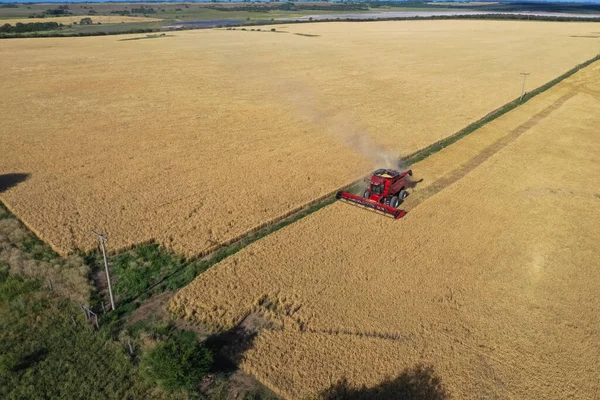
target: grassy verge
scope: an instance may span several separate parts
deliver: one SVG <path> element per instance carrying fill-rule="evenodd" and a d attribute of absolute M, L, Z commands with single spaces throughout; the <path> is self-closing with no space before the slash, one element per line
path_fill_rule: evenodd
<path fill-rule="evenodd" d="M 150 397 L 151 387 L 142 381 L 132 360 L 125 353 L 119 343 L 110 341 L 98 334 L 93 327 L 85 322 L 75 304 L 67 300 L 53 296 L 39 280 L 8 273 L 9 267 L 5 264 L 0 266 L 0 372 L 0 397 L 7 399 L 60 398 L 82 398 L 90 399 L 111 398 L 130 399 Z"/>
<path fill-rule="evenodd" d="M 85 319 L 78 305 L 49 291 L 40 280 L 10 273 L 7 265 L 0 262 L 0 399 L 33 399 L 42 398 L 65 399 L 230 399 L 277 399 L 272 393 L 258 385 L 238 387 L 231 379 L 232 371 L 224 370 L 219 364 L 222 350 L 212 344 L 214 337 L 202 342 L 193 331 L 181 330 L 165 320 L 143 320 L 118 332 L 111 330 L 111 326 L 100 323 L 99 329 Z"/>

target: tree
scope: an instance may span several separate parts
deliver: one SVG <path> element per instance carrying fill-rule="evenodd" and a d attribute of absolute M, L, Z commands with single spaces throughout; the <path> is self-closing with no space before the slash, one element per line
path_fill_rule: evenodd
<path fill-rule="evenodd" d="M 182 390 L 193 391 L 210 369 L 213 360 L 212 353 L 204 345 L 198 341 L 194 332 L 188 331 L 172 330 L 165 342 L 160 343 L 147 353 L 142 360 L 140 367 L 141 374 L 147 379 L 156 384 L 168 392 L 172 392 Z"/>
<path fill-rule="evenodd" d="M 93 22 L 91 18 L 87 17 L 86 18 L 82 18 L 79 23 L 81 25 L 89 25 L 93 24 Z"/>
<path fill-rule="evenodd" d="M 297 10 L 297 6 L 292 2 L 288 2 L 281 4 L 279 7 L 280 10 L 289 11 L 295 11 Z"/>

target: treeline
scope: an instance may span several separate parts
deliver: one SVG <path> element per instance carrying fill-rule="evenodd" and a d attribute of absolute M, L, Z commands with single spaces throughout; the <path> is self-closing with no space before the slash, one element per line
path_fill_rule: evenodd
<path fill-rule="evenodd" d="M 206 6 L 208 8 L 219 11 L 230 12 L 244 11 L 249 12 L 268 12 L 272 10 L 293 11 L 302 10 L 325 11 L 367 11 L 369 8 L 369 3 L 321 3 L 309 4 L 311 3 L 296 4 L 292 2 L 278 3 L 266 3 L 262 4 L 258 3 L 243 5 L 237 5 L 234 7 L 229 7 L 216 5 Z"/>
<path fill-rule="evenodd" d="M 59 6 L 58 8 L 54 9 L 47 9 L 45 12 L 46 15 L 56 16 L 60 16 L 69 15 L 72 13 L 69 10 L 68 4 L 63 6 Z"/>
<path fill-rule="evenodd" d="M 393 2 L 387 1 L 371 1 L 367 2 L 370 8 L 389 7 L 430 7 L 435 8 L 438 6 L 429 4 L 426 0 L 407 0 L 405 1 L 400 1 Z"/>
<path fill-rule="evenodd" d="M 152 14 L 156 13 L 156 11 L 153 7 L 147 8 L 143 6 L 139 8 L 131 8 L 131 13 L 136 14 Z"/>
<path fill-rule="evenodd" d="M 148 29 L 133 29 L 121 31 L 109 32 L 99 31 L 101 32 L 62 32 L 58 31 L 38 32 L 12 33 L 8 33 L 0 32 L 0 39 L 21 38 L 29 38 L 56 37 L 75 37 L 98 36 L 115 35 L 126 34 L 149 33 L 155 31 L 149 27 Z"/>
<path fill-rule="evenodd" d="M 504 3 L 493 3 L 481 5 L 476 7 L 477 10 L 503 12 L 522 12 L 526 11 L 539 12 L 581 13 L 595 13 L 600 12 L 600 4 L 586 3 L 573 3 L 551 2 L 508 2 Z M 466 3 L 465 5 L 455 6 L 457 7 L 474 8 Z"/>
<path fill-rule="evenodd" d="M 133 8 L 130 10 L 113 10 L 109 12 L 112 14 L 116 14 L 124 16 L 126 15 L 137 14 L 153 14 L 157 12 L 157 10 L 153 8 L 147 8 L 143 6 L 140 8 Z"/>
<path fill-rule="evenodd" d="M 371 19 L 357 18 L 328 18 L 313 20 L 291 20 L 285 21 L 286 24 L 295 23 L 335 22 L 345 21 L 346 22 L 362 22 L 385 21 L 429 20 L 520 20 L 550 21 L 559 22 L 600 22 L 600 17 L 582 18 L 574 16 L 548 16 L 509 14 L 497 14 L 491 13 L 489 14 L 450 15 L 424 16 L 396 17 L 380 17 Z M 238 26 L 247 25 L 265 25 L 279 23 L 276 21 L 262 21 L 256 22 L 236 25 Z"/>
<path fill-rule="evenodd" d="M 43 31 L 56 30 L 62 28 L 64 24 L 60 24 L 56 22 L 43 22 L 23 23 L 19 22 L 15 25 L 7 24 L 0 26 L 0 33 L 22 33 Z"/>

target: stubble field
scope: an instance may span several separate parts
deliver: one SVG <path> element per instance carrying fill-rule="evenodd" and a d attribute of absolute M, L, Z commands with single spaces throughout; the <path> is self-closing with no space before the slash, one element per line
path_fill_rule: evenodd
<path fill-rule="evenodd" d="M 483 21 L 413 21 L 365 23 L 330 23 L 277 26 L 277 32 L 229 30 L 178 32 L 173 37 L 128 41 L 113 37 L 8 40 L 0 42 L 0 68 L 3 72 L 0 174 L 27 173 L 30 178 L 0 193 L 0 199 L 34 231 L 63 255 L 75 248 L 89 250 L 96 244 L 90 228 L 106 232 L 113 250 L 152 240 L 185 255 L 198 255 L 250 231 L 351 182 L 384 161 L 382 155 L 406 155 L 451 134 L 521 94 L 520 71 L 530 72 L 527 88 L 537 87 L 598 53 L 597 41 L 589 38 L 600 26 L 592 23 L 501 22 Z"/>
<path fill-rule="evenodd" d="M 396 393 L 417 388 L 417 392 L 457 398 L 564 398 L 595 399 L 600 395 L 597 362 L 600 357 L 600 321 L 598 293 L 600 289 L 600 223 L 600 137 L 600 62 L 596 62 L 553 88 L 413 167 L 417 179 L 424 178 L 405 202 L 410 214 L 396 222 L 339 201 L 257 242 L 212 268 L 178 293 L 170 305 L 174 312 L 218 329 L 234 326 L 252 311 L 259 311 L 280 328 L 263 331 L 246 354 L 243 367 L 286 398 L 315 398 L 329 388 L 347 385 L 365 398 L 391 387 Z M 423 377 L 421 365 L 431 367 Z"/>

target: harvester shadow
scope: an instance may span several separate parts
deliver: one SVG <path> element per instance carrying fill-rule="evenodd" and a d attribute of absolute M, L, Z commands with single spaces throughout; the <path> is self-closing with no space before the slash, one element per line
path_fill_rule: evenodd
<path fill-rule="evenodd" d="M 29 178 L 30 174 L 26 173 L 11 173 L 7 174 L 0 174 L 0 193 L 1 193 L 13 187 Z"/>
<path fill-rule="evenodd" d="M 321 392 L 317 397 L 321 400 L 369 400 L 374 399 L 389 400 L 393 399 L 412 400 L 443 400 L 449 397 L 440 379 L 435 373 L 432 367 L 418 364 L 412 368 L 407 368 L 399 375 L 393 379 L 387 378 L 377 386 L 371 387 L 355 387 L 351 386 L 346 378 L 341 379 L 330 387 Z"/>
<path fill-rule="evenodd" d="M 252 346 L 258 332 L 249 330 L 239 325 L 229 330 L 214 334 L 210 336 L 206 339 L 205 344 L 213 353 L 213 372 L 231 373 L 236 371 L 243 360 L 245 354 Z"/>
<path fill-rule="evenodd" d="M 408 182 L 408 188 L 409 188 L 413 189 L 417 187 L 418 184 L 424 181 L 424 179 L 422 178 L 416 181 L 410 180 Z"/>

